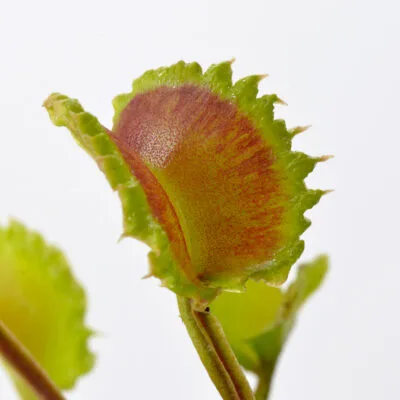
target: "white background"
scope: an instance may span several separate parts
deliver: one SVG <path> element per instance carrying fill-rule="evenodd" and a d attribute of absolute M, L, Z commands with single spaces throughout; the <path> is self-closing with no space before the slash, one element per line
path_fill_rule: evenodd
<path fill-rule="evenodd" d="M 337 158 L 319 166 L 308 182 L 310 187 L 335 188 L 310 215 L 314 223 L 304 236 L 306 245 L 303 261 L 321 252 L 330 252 L 332 267 L 325 285 L 305 308 L 278 367 L 272 400 L 367 400 L 400 398 L 399 259 L 399 136 L 400 49 L 399 4 L 396 0 L 188 1 L 179 0 L 159 1 L 0 1 L 0 112 L 1 134 L 0 157 L 0 217 L 3 224 L 11 215 L 39 230 L 66 251 L 77 275 L 88 290 L 90 302 L 89 324 L 104 334 L 91 343 L 98 356 L 97 367 L 68 395 L 70 400 L 159 399 L 218 399 L 178 317 L 174 296 L 154 280 L 140 280 L 147 270 L 145 246 L 130 239 L 116 244 L 122 229 L 119 201 L 93 162 L 75 143 L 66 130 L 53 127 L 41 103 L 51 91 L 60 91 L 78 99 L 108 127 L 112 117 L 111 99 L 118 93 L 129 91 L 132 79 L 149 69 L 182 60 L 199 62 L 204 66 L 235 57 L 234 78 L 256 73 L 271 74 L 261 85 L 261 93 L 277 93 L 290 105 L 277 111 L 291 125 L 312 124 L 314 128 L 295 139 L 294 147 L 314 155 L 334 154 Z M 16 399 L 6 375 L 0 374 L 0 400 Z"/>

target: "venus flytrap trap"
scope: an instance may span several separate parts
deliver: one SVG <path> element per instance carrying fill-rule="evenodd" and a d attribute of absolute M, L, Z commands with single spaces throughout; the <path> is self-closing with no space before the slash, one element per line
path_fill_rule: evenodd
<path fill-rule="evenodd" d="M 201 310 L 222 290 L 242 291 L 248 278 L 261 279 L 272 284 L 282 284 L 286 279 L 290 268 L 303 251 L 304 244 L 299 237 L 309 225 L 303 214 L 318 202 L 325 191 L 307 189 L 303 180 L 324 157 L 311 158 L 302 153 L 291 151 L 291 138 L 299 129 L 287 130 L 284 121 L 273 119 L 273 105 L 281 100 L 275 95 L 257 96 L 260 75 L 250 76 L 232 84 L 231 62 L 213 65 L 204 74 L 198 64 L 180 62 L 172 66 L 149 71 L 133 82 L 132 92 L 115 97 L 113 103 L 115 111 L 113 129 L 107 129 L 93 116 L 85 111 L 78 101 L 57 93 L 50 96 L 44 104 L 55 125 L 67 127 L 78 142 L 95 160 L 121 198 L 124 214 L 124 235 L 140 239 L 149 245 L 150 274 L 162 280 L 163 285 L 180 295 L 194 299 Z"/>
<path fill-rule="evenodd" d="M 79 377 L 93 369 L 94 357 L 88 348 L 88 340 L 92 334 L 91 330 L 84 325 L 86 302 L 84 291 L 72 275 L 67 261 L 61 251 L 55 247 L 46 243 L 42 236 L 36 232 L 29 230 L 16 221 L 11 221 L 8 227 L 0 228 L 0 352 L 4 357 L 5 361 L 22 399 L 27 400 L 38 399 L 37 395 L 52 399 L 61 399 L 62 395 L 58 393 L 54 383 L 61 389 L 71 389 Z"/>
<path fill-rule="evenodd" d="M 291 149 L 293 137 L 308 127 L 286 128 L 285 122 L 274 118 L 274 105 L 283 103 L 276 94 L 258 97 L 258 84 L 265 75 L 253 75 L 232 83 L 231 61 L 210 66 L 204 73 L 198 63 L 181 63 L 149 71 L 134 81 L 130 92 L 116 97 L 113 102 L 115 112 L 112 127 L 107 129 L 92 115 L 84 110 L 78 101 L 58 93 L 51 94 L 44 104 L 54 124 L 68 128 L 78 143 L 95 161 L 121 199 L 123 214 L 123 236 L 136 238 L 149 246 L 149 275 L 160 279 L 162 285 L 176 293 L 181 316 L 203 363 L 223 399 L 262 399 L 267 397 L 274 368 L 301 304 L 318 287 L 327 268 L 326 258 L 320 258 L 300 268 L 296 279 L 286 291 L 275 288 L 286 281 L 291 268 L 303 252 L 304 244 L 300 237 L 310 224 L 303 214 L 318 202 L 327 191 L 307 189 L 304 180 L 318 162 L 325 161 L 327 157 L 311 157 Z M 254 372 L 259 376 L 259 385 L 254 395 L 245 377 L 242 367 Z"/>

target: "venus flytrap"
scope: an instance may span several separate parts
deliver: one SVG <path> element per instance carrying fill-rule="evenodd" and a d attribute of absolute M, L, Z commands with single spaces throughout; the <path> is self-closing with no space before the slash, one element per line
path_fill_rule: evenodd
<path fill-rule="evenodd" d="M 291 150 L 292 137 L 305 129 L 301 127 L 288 130 L 283 120 L 274 120 L 274 105 L 282 102 L 276 94 L 257 97 L 259 82 L 264 75 L 249 76 L 232 84 L 231 61 L 213 65 L 204 73 L 197 63 L 187 64 L 181 61 L 169 67 L 148 71 L 133 82 L 131 92 L 117 96 L 113 102 L 115 111 L 113 128 L 107 129 L 76 101 L 58 93 L 51 95 L 44 104 L 53 122 L 59 126 L 66 126 L 78 142 L 95 160 L 121 198 L 124 216 L 124 234 L 143 241 L 149 245 L 150 275 L 157 277 L 178 295 L 182 318 L 211 377 L 224 398 L 253 398 L 236 360 L 229 352 L 230 347 L 214 316 L 202 316 L 214 298 L 224 291 L 243 291 L 249 278 L 278 286 L 286 280 L 291 267 L 303 251 L 304 243 L 299 237 L 309 225 L 303 213 L 318 202 L 325 191 L 307 189 L 303 181 L 319 161 L 325 161 L 326 157 L 312 157 Z"/>
<path fill-rule="evenodd" d="M 67 127 L 78 143 L 96 162 L 120 198 L 123 212 L 123 236 L 136 238 L 149 246 L 149 275 L 160 279 L 162 285 L 176 293 L 181 317 L 208 373 L 224 399 L 262 399 L 267 397 L 274 368 L 301 304 L 318 287 L 327 268 L 326 258 L 320 258 L 300 268 L 296 279 L 285 292 L 275 287 L 285 282 L 292 266 L 303 252 L 304 244 L 300 237 L 310 224 L 303 214 L 318 202 L 327 191 L 307 189 L 304 180 L 318 162 L 325 161 L 328 157 L 310 157 L 303 153 L 292 151 L 292 138 L 308 128 L 300 126 L 287 130 L 285 122 L 274 118 L 274 106 L 284 102 L 275 94 L 257 97 L 259 82 L 265 75 L 253 75 L 232 83 L 232 61 L 213 65 L 204 72 L 196 62 L 188 64 L 181 61 L 172 66 L 149 71 L 134 81 L 130 92 L 117 96 L 113 101 L 115 113 L 112 128 L 106 128 L 92 115 L 84 110 L 78 101 L 58 93 L 51 94 L 44 104 L 54 125 Z M 259 376 L 259 385 L 254 395 L 245 377 L 242 367 L 254 372 Z"/>

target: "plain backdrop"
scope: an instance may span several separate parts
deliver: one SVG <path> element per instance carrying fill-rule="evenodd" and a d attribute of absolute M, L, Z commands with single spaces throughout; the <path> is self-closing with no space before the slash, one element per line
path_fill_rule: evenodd
<path fill-rule="evenodd" d="M 334 154 L 336 158 L 318 167 L 307 181 L 312 188 L 336 189 L 308 214 L 314 223 L 304 236 L 307 245 L 302 261 L 324 251 L 331 255 L 331 269 L 325 285 L 302 311 L 300 319 L 280 361 L 271 400 L 367 400 L 400 398 L 399 257 L 399 136 L 400 51 L 399 4 L 397 0 L 209 1 L 94 1 L 0 1 L 0 218 L 3 225 L 10 216 L 20 219 L 65 250 L 77 276 L 89 292 L 88 324 L 103 334 L 91 343 L 98 357 L 95 369 L 67 397 L 72 400 L 157 399 L 198 400 L 219 398 L 199 360 L 178 315 L 174 294 L 160 287 L 157 280 L 140 280 L 147 273 L 146 247 L 131 239 L 116 243 L 122 231 L 120 203 L 93 161 L 77 146 L 67 131 L 53 126 L 41 104 L 49 93 L 56 90 L 80 99 L 85 108 L 110 127 L 112 115 L 111 99 L 117 94 L 129 91 L 132 80 L 148 69 L 180 61 L 199 61 L 203 67 L 235 57 L 234 79 L 259 72 L 271 75 L 260 85 L 260 93 L 278 93 L 290 106 L 277 109 L 278 116 L 285 118 L 289 126 L 312 124 L 313 128 L 295 139 L 293 147 L 313 155 Z M 0 371 L 0 400 L 17 399 L 7 376 Z"/>

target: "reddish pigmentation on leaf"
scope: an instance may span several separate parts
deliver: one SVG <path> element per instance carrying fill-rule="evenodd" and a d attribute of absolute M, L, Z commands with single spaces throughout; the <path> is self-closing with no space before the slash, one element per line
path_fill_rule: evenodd
<path fill-rule="evenodd" d="M 167 234 L 177 261 L 191 280 L 211 281 L 216 277 L 243 275 L 243 270 L 254 270 L 266 260 L 272 258 L 281 245 L 280 224 L 284 210 L 279 204 L 287 196 L 279 179 L 279 172 L 273 168 L 275 157 L 273 150 L 264 140 L 247 116 L 239 111 L 237 106 L 215 95 L 207 88 L 190 85 L 184 85 L 178 88 L 164 87 L 135 96 L 123 111 L 113 137 L 131 170 L 143 187 L 153 213 Z"/>

